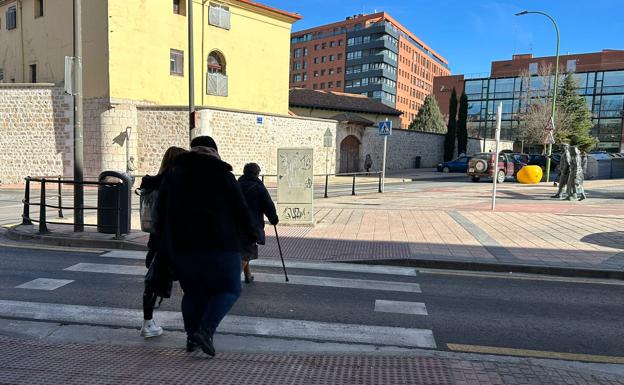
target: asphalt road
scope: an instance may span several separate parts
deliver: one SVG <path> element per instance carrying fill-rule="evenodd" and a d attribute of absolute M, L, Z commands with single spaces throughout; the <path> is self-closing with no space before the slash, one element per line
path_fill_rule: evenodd
<path fill-rule="evenodd" d="M 230 314 L 239 316 L 406 328 L 432 330 L 438 350 L 448 350 L 448 344 L 456 344 L 624 357 L 624 281 L 596 281 L 532 276 L 422 270 L 415 276 L 405 276 L 303 269 L 289 269 L 290 276 L 318 276 L 319 285 L 304 285 L 258 282 L 243 286 L 243 294 Z M 140 275 L 127 275 L 63 270 L 79 263 L 92 263 L 125 267 L 140 267 L 144 263 L 139 259 L 105 258 L 93 253 L 5 248 L 0 248 L 0 300 L 6 300 L 135 309 L 141 309 L 142 279 Z M 323 286 L 320 282 L 326 277 L 419 284 L 423 293 Z M 427 315 L 390 313 L 373 311 L 377 300 L 413 302 L 424 303 Z M 37 278 L 67 279 L 73 282 L 52 291 L 21 289 L 15 287 Z M 163 301 L 162 310 L 178 311 L 181 292 L 176 285 L 173 298 Z M 281 274 L 281 268 L 255 267 L 255 274 Z M 0 318 L 6 316 L 0 306 Z"/>

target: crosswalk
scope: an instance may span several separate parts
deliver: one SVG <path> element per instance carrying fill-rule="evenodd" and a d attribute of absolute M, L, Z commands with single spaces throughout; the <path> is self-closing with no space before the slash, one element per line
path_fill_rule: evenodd
<path fill-rule="evenodd" d="M 289 282 L 285 282 L 283 274 L 267 272 L 267 270 L 281 268 L 280 260 L 258 260 L 251 263 L 256 267 L 262 267 L 266 269 L 254 272 L 256 285 L 271 284 L 267 289 L 275 291 L 276 285 L 280 287 L 314 287 L 334 289 L 337 297 L 344 296 L 343 300 L 348 301 L 351 292 L 344 292 L 343 289 L 361 290 L 367 293 L 378 293 L 379 297 L 363 308 L 358 310 L 365 314 L 384 314 L 422 321 L 429 313 L 424 302 L 405 301 L 405 297 L 416 299 L 422 292 L 420 285 L 414 281 L 418 275 L 414 268 L 331 263 L 287 262 L 286 267 L 293 270 L 289 275 Z M 301 340 L 409 348 L 437 348 L 432 329 L 321 321 L 304 319 L 292 319 L 239 315 L 227 315 L 217 331 L 222 334 L 250 335 Z M 67 323 L 87 324 L 131 328 L 135 328 L 142 315 L 139 309 L 39 302 L 0 300 L 0 317 L 53 321 Z M 62 269 L 61 273 L 72 274 L 62 279 L 43 277 L 19 284 L 14 288 L 22 290 L 44 290 L 50 292 L 86 281 L 95 274 L 113 277 L 140 277 L 147 271 L 141 262 L 145 257 L 144 252 L 122 251 L 110 251 L 86 262 L 73 263 Z M 184 330 L 180 312 L 158 310 L 156 316 L 160 324 L 167 330 Z"/>

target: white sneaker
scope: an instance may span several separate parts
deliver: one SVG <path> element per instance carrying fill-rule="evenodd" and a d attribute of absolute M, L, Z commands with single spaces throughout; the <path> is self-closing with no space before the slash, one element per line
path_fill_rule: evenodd
<path fill-rule="evenodd" d="M 163 331 L 162 327 L 157 326 L 154 321 L 155 320 L 144 320 L 143 327 L 142 327 L 140 335 L 145 338 L 157 337 L 158 336 L 162 335 Z"/>

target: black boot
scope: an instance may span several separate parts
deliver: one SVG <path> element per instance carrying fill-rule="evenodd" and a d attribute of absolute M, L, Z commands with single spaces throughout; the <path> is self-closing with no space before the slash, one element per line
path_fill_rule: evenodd
<path fill-rule="evenodd" d="M 215 357 L 216 352 L 213 345 L 213 338 L 211 334 L 204 330 L 205 329 L 200 328 L 193 336 L 193 337 L 197 342 L 202 351 L 211 357 Z"/>
<path fill-rule="evenodd" d="M 186 346 L 186 352 L 194 352 L 195 350 L 199 345 L 197 341 L 192 337 L 187 337 Z"/>

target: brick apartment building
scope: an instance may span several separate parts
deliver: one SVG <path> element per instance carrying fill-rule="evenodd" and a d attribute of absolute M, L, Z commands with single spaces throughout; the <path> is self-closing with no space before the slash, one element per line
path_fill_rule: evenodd
<path fill-rule="evenodd" d="M 290 82 L 291 88 L 306 88 L 344 92 L 365 95 L 397 109 L 402 112 L 401 121 L 402 128 L 406 128 L 416 115 L 425 98 L 433 89 L 433 81 L 436 76 L 446 76 L 450 74 L 447 61 L 389 15 L 385 11 L 368 15 L 361 14 L 348 17 L 345 20 L 293 33 L 291 40 L 291 59 Z"/>
<path fill-rule="evenodd" d="M 518 114 L 524 102 L 527 89 L 542 94 L 549 91 L 544 89 L 546 82 L 540 80 L 540 74 L 545 66 L 554 66 L 556 57 L 534 57 L 530 54 L 513 55 L 512 60 L 495 61 L 491 63 L 491 72 L 489 77 L 472 77 L 464 75 L 441 76 L 434 79 L 434 94 L 443 114 L 448 114 L 450 95 L 454 87 L 459 95 L 464 91 L 469 98 L 468 121 L 469 136 L 492 138 L 494 134 L 496 107 L 499 102 L 503 102 L 503 108 L 501 138 L 514 141 L 519 125 Z M 596 149 L 612 152 L 624 151 L 624 50 L 613 50 L 605 49 L 600 52 L 560 56 L 559 66 L 560 72 L 572 73 L 578 84 L 578 92 L 585 97 L 592 114 L 593 125 L 592 134 L 600 140 Z M 521 75 L 528 72 L 531 76 L 531 85 L 527 84 Z"/>

